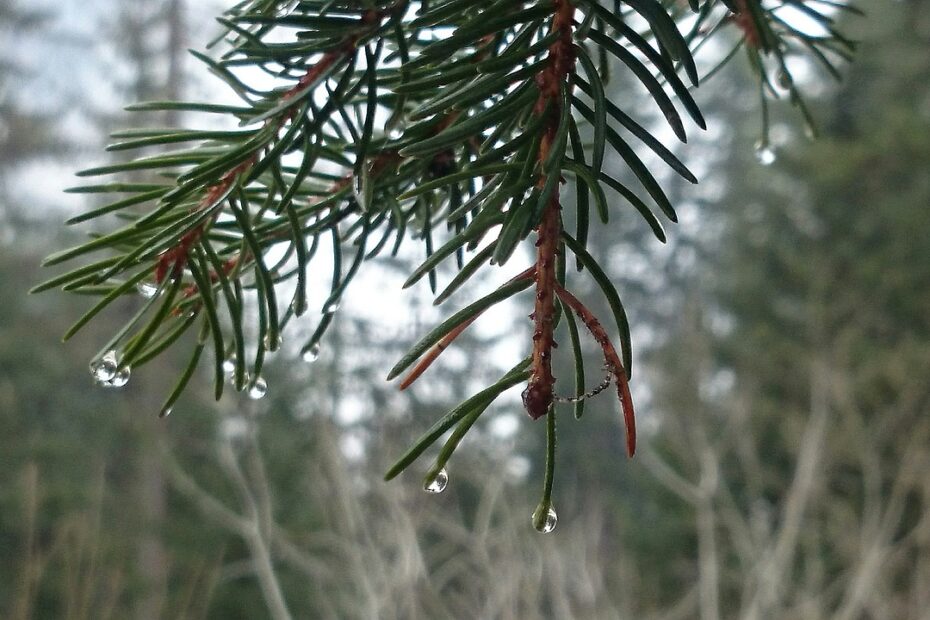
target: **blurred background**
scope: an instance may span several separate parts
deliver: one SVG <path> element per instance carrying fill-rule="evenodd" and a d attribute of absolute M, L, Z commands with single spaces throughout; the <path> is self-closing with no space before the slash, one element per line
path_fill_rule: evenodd
<path fill-rule="evenodd" d="M 417 256 L 369 264 L 312 364 L 296 356 L 301 342 L 289 341 L 268 367 L 269 395 L 256 402 L 233 393 L 214 404 L 207 376 L 195 383 L 170 417 L 159 421 L 157 411 L 186 358 L 177 350 L 136 373 L 125 390 L 95 388 L 86 364 L 138 300 L 131 300 L 63 346 L 59 337 L 91 301 L 55 292 L 29 297 L 27 289 L 49 276 L 38 267 L 43 256 L 82 237 L 62 222 L 91 202 L 61 190 L 76 183 L 72 172 L 103 160 L 106 133 L 134 124 L 183 124 L 184 118 L 128 116 L 120 107 L 136 100 L 224 97 L 184 50 L 205 47 L 222 3 L 175 0 L 77 2 L 0 0 L 0 598 L 0 618 L 436 618 L 839 619 L 930 618 L 930 3 L 918 0 L 861 2 L 869 17 L 841 24 L 863 45 L 841 84 L 809 65 L 797 68 L 820 123 L 821 139 L 807 139 L 801 118 L 786 104 L 773 107 L 773 152 L 754 153 L 760 122 L 757 93 L 741 56 L 697 93 L 710 127 L 676 150 L 702 180 L 699 186 L 668 185 L 682 219 L 661 246 L 630 208 L 592 235 L 591 246 L 617 284 L 633 322 L 637 364 L 633 379 L 641 431 L 640 453 L 627 460 L 616 402 L 608 395 L 591 402 L 581 422 L 562 410 L 554 500 L 560 521 L 554 534 L 537 534 L 529 523 L 542 483 L 545 430 L 522 414 L 516 393 L 487 412 L 452 460 L 449 489 L 435 497 L 420 490 L 427 461 L 389 484 L 381 480 L 386 467 L 441 413 L 521 358 L 531 325 L 516 313 L 496 317 L 462 339 L 408 395 L 382 379 L 404 348 L 438 319 L 426 289 L 373 308 L 372 295 L 394 296 Z M 645 99 L 617 72 L 614 99 L 625 109 Z M 593 302 L 599 297 L 579 279 L 578 293 Z M 572 377 L 565 358 L 555 375 Z M 589 367 L 600 364 L 592 346 Z"/>

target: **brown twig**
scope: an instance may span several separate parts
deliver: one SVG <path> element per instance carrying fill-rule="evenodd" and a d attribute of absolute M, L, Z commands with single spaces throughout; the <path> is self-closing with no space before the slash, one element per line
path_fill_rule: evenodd
<path fill-rule="evenodd" d="M 408 374 L 399 385 L 399 390 L 404 390 L 414 383 L 431 365 L 447 347 L 479 317 L 482 313 L 479 313 L 457 326 L 449 332 L 436 344 L 435 344 Z"/>
<path fill-rule="evenodd" d="M 452 342 L 483 314 L 483 310 L 457 326 L 449 332 L 425 354 L 417 364 L 408 374 L 399 385 L 399 390 L 404 390 L 417 380 Z M 506 283 L 508 284 L 533 277 L 536 268 L 534 265 L 513 278 Z"/>
<path fill-rule="evenodd" d="M 203 222 L 182 236 L 178 244 L 161 254 L 156 265 L 154 278 L 157 283 L 161 283 L 167 276 L 179 277 L 188 260 L 190 249 L 199 241 L 206 229 L 208 222 Z M 210 207 L 224 194 L 235 181 L 237 177 L 250 169 L 256 160 L 254 156 L 225 173 L 219 182 L 209 187 L 204 196 L 192 211 L 201 211 Z"/>
<path fill-rule="evenodd" d="M 746 44 L 753 48 L 760 48 L 762 43 L 762 37 L 752 17 L 751 11 L 746 0 L 736 0 L 738 11 L 733 17 L 734 23 L 743 31 Z"/>
<path fill-rule="evenodd" d="M 626 432 L 626 442 L 628 455 L 632 457 L 635 453 L 636 443 L 636 435 L 634 409 L 626 375 L 621 359 L 613 345 L 606 331 L 594 315 L 583 303 L 557 283 L 553 286 L 559 299 L 575 312 L 588 329 L 597 343 L 601 346 L 607 365 L 614 377 L 623 415 Z"/>
<path fill-rule="evenodd" d="M 522 395 L 526 411 L 534 420 L 544 416 L 552 405 L 554 378 L 551 368 L 551 352 L 555 344 L 553 331 L 555 270 L 561 227 L 561 210 L 558 187 L 553 192 L 537 230 L 536 291 L 535 309 L 532 315 L 534 322 L 532 359 L 528 384 Z M 569 0 L 556 0 L 551 30 L 560 34 L 549 50 L 547 66 L 535 77 L 540 93 L 534 109 L 537 115 L 548 114 L 538 156 L 541 171 L 548 158 L 558 130 L 561 113 L 561 101 L 560 92 L 562 85 L 574 71 L 575 55 L 572 39 L 572 23 L 575 9 Z M 546 174 L 541 174 L 537 185 L 541 190 L 546 184 Z M 548 174 L 561 174 L 558 169 Z"/>
<path fill-rule="evenodd" d="M 180 276 L 189 259 L 190 249 L 201 239 L 209 224 L 205 222 L 184 234 L 177 245 L 162 253 L 156 265 L 154 276 L 156 283 L 161 283 L 167 277 L 175 278 Z M 297 96 L 300 92 L 314 84 L 324 72 L 341 59 L 356 51 L 362 34 L 358 33 L 347 37 L 341 46 L 325 54 L 310 66 L 294 87 L 280 96 L 280 100 L 285 102 Z M 258 147 L 251 157 L 226 172 L 218 182 L 210 186 L 193 211 L 206 209 L 215 204 L 240 176 L 248 172 L 255 164 L 258 158 L 258 152 L 262 147 Z M 371 9 L 363 14 L 360 21 L 361 26 L 369 26 L 379 23 L 380 19 L 392 9 L 382 11 Z M 268 119 L 265 125 L 275 123 L 277 131 L 293 118 L 296 108 L 290 105 L 287 112 L 274 119 Z"/>

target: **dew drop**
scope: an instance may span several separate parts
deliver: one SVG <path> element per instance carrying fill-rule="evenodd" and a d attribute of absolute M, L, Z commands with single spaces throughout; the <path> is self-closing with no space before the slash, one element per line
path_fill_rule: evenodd
<path fill-rule="evenodd" d="M 90 365 L 90 370 L 95 381 L 99 384 L 105 384 L 109 382 L 116 376 L 118 368 L 117 356 L 115 351 L 109 351 L 100 358 L 92 361 Z"/>
<path fill-rule="evenodd" d="M 445 468 L 443 468 L 430 480 L 426 481 L 423 488 L 427 493 L 434 494 L 438 494 L 443 492 L 447 486 L 449 479 L 448 474 Z"/>
<path fill-rule="evenodd" d="M 755 151 L 757 160 L 763 165 L 766 166 L 772 165 L 776 160 L 776 151 L 768 143 L 761 141 L 756 144 L 756 149 Z"/>
<path fill-rule="evenodd" d="M 385 128 L 388 136 L 391 140 L 399 140 L 404 134 L 406 127 L 406 122 L 404 117 L 402 108 L 398 108 L 387 121 L 385 124 Z"/>
<path fill-rule="evenodd" d="M 254 382 L 248 390 L 248 396 L 253 400 L 258 400 L 263 398 L 267 393 L 268 389 L 267 382 L 263 378 L 259 377 Z"/>
<path fill-rule="evenodd" d="M 302 357 L 303 361 L 308 363 L 312 363 L 318 360 L 320 355 L 320 348 L 319 344 L 314 344 L 303 352 Z"/>
<path fill-rule="evenodd" d="M 173 411 L 171 407 L 168 407 L 164 409 L 159 413 L 159 418 L 163 419 L 166 418 L 171 415 L 172 411 Z"/>
<path fill-rule="evenodd" d="M 143 297 L 147 299 L 152 299 L 156 295 L 158 291 L 158 287 L 153 283 L 143 281 L 138 284 L 136 288 L 138 293 Z"/>
<path fill-rule="evenodd" d="M 306 299 L 304 298 L 299 299 L 295 298 L 291 303 L 290 307 L 292 312 L 297 316 L 301 316 L 307 311 L 308 305 Z"/>
<path fill-rule="evenodd" d="M 540 522 L 537 521 L 535 513 L 532 520 L 535 529 L 541 533 L 551 533 L 556 527 L 558 519 L 556 511 L 550 506 L 548 509 L 544 519 Z"/>
<path fill-rule="evenodd" d="M 790 89 L 793 83 L 792 76 L 786 70 L 782 69 L 777 74 L 776 79 L 777 83 L 781 88 L 786 90 Z"/>
<path fill-rule="evenodd" d="M 120 388 L 126 385 L 129 381 L 131 374 L 131 369 L 128 367 L 124 367 L 117 372 L 112 378 L 112 379 L 104 384 L 107 387 L 116 388 Z"/>
<path fill-rule="evenodd" d="M 222 364 L 222 367 L 227 383 L 235 387 L 237 361 L 236 355 L 233 352 Z"/>
<path fill-rule="evenodd" d="M 273 335 L 270 333 L 265 336 L 263 343 L 264 347 L 266 351 L 277 351 L 280 347 L 283 341 L 283 340 L 280 334 Z"/>
<path fill-rule="evenodd" d="M 804 127 L 804 131 L 805 135 L 808 139 L 813 140 L 817 138 L 817 129 L 811 122 L 806 122 Z"/>
<path fill-rule="evenodd" d="M 340 309 L 340 304 L 339 300 L 335 300 L 326 304 L 323 309 L 323 314 L 331 315 Z"/>

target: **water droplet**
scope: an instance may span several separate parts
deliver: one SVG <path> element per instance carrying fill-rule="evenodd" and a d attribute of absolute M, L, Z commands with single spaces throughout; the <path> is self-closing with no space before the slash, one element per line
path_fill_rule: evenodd
<path fill-rule="evenodd" d="M 403 136 L 406 126 L 406 124 L 402 109 L 398 108 L 392 116 L 387 121 L 385 125 L 388 137 L 392 140 L 398 140 Z"/>
<path fill-rule="evenodd" d="M 541 533 L 551 533 L 556 527 L 558 520 L 557 513 L 551 505 L 548 509 L 544 519 L 540 523 L 537 519 L 535 513 L 533 517 L 533 524 L 535 529 Z"/>
<path fill-rule="evenodd" d="M 235 353 L 222 362 L 222 368 L 225 373 L 233 373 L 236 368 L 236 358 Z"/>
<path fill-rule="evenodd" d="M 267 393 L 268 389 L 267 382 L 263 378 L 259 377 L 252 384 L 248 391 L 248 396 L 253 400 L 258 400 L 264 397 Z"/>
<path fill-rule="evenodd" d="M 171 415 L 172 411 L 173 411 L 171 407 L 168 407 L 164 409 L 159 413 L 159 418 L 165 418 Z"/>
<path fill-rule="evenodd" d="M 806 122 L 804 126 L 804 131 L 805 135 L 808 139 L 813 140 L 817 138 L 817 128 L 810 122 Z"/>
<path fill-rule="evenodd" d="M 776 80 L 779 87 L 786 90 L 790 89 L 793 84 L 793 80 L 791 75 L 786 70 L 782 69 L 777 73 Z"/>
<path fill-rule="evenodd" d="M 129 381 L 131 374 L 131 369 L 128 367 L 124 367 L 115 374 L 112 379 L 104 384 L 105 387 L 120 388 L 126 385 Z"/>
<path fill-rule="evenodd" d="M 147 299 L 151 299 L 156 295 L 158 291 L 158 287 L 153 283 L 143 281 L 138 284 L 136 288 L 139 294 L 143 297 Z"/>
<path fill-rule="evenodd" d="M 333 314 L 340 309 L 340 304 L 339 300 L 335 300 L 328 303 L 324 306 L 323 310 L 323 314 Z"/>
<path fill-rule="evenodd" d="M 263 343 L 266 351 L 277 351 L 280 347 L 283 341 L 283 340 L 280 334 L 273 335 L 270 333 L 265 336 Z"/>
<path fill-rule="evenodd" d="M 308 307 L 307 303 L 306 298 L 295 298 L 291 303 L 291 310 L 296 316 L 300 316 L 304 314 Z"/>
<path fill-rule="evenodd" d="M 756 144 L 756 158 L 762 165 L 767 166 L 771 165 L 775 162 L 777 157 L 774 149 L 766 142 L 761 141 Z"/>
<path fill-rule="evenodd" d="M 448 485 L 449 477 L 445 468 L 442 468 L 433 478 L 425 483 L 423 488 L 427 493 L 434 494 L 442 493 Z"/>
<path fill-rule="evenodd" d="M 303 352 L 302 358 L 305 362 L 312 363 L 318 360 L 320 355 L 320 348 L 319 344 L 315 343 L 310 347 Z"/>
<path fill-rule="evenodd" d="M 118 365 L 117 356 L 115 351 L 109 351 L 100 358 L 92 361 L 90 365 L 90 370 L 95 381 L 99 384 L 105 384 L 112 380 L 117 375 Z"/>

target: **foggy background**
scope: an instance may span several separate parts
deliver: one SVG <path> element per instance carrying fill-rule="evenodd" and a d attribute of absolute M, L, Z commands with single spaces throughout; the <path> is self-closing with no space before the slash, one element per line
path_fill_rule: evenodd
<path fill-rule="evenodd" d="M 614 279 L 630 316 L 636 359 L 633 382 L 641 434 L 637 458 L 626 459 L 618 405 L 609 392 L 590 402 L 580 422 L 561 407 L 554 503 L 560 520 L 554 534 L 537 534 L 529 524 L 542 484 L 545 427 L 526 418 L 515 389 L 485 414 L 450 462 L 448 490 L 437 496 L 421 491 L 428 458 L 390 484 L 381 480 L 387 467 L 435 418 L 525 356 L 532 327 L 517 303 L 480 319 L 407 394 L 382 379 L 415 337 L 474 297 L 467 289 L 435 311 L 425 283 L 401 295 L 400 285 L 420 258 L 413 244 L 401 259 L 370 261 L 352 287 L 316 361 L 300 360 L 301 334 L 292 333 L 266 366 L 269 394 L 257 401 L 231 391 L 215 404 L 206 371 L 164 421 L 157 412 L 186 358 L 176 349 L 136 373 L 121 391 L 94 386 L 87 362 L 139 302 L 128 298 L 63 346 L 61 336 L 91 300 L 58 292 L 27 296 L 28 289 L 53 274 L 38 267 L 43 256 L 80 240 L 92 227 L 67 230 L 62 222 L 93 202 L 63 189 L 79 184 L 72 172 L 106 161 L 106 133 L 131 126 L 185 122 L 120 111 L 134 101 L 180 97 L 201 100 L 227 96 L 184 49 L 204 49 L 223 3 L 182 0 L 59 2 L 0 1 L 0 514 L 0 618 L 439 618 L 836 619 L 930 618 L 930 34 L 930 3 L 917 0 L 859 2 L 870 16 L 839 24 L 863 44 L 840 84 L 812 65 L 796 67 L 823 133 L 815 143 L 806 138 L 802 118 L 785 102 L 773 108 L 774 161 L 755 152 L 760 122 L 757 94 L 742 55 L 696 94 L 710 125 L 705 133 L 689 126 L 689 145 L 668 144 L 702 180 L 698 187 L 680 183 L 656 160 L 681 219 L 661 246 L 629 205 L 615 204 L 610 226 L 592 229 L 589 248 Z M 642 94 L 620 69 L 611 85 L 613 101 L 645 122 L 656 119 Z M 573 371 L 564 345 L 554 370 L 565 386 Z M 594 286 L 576 290 L 602 316 Z M 598 352 L 590 341 L 589 381 L 597 382 Z M 310 312 L 301 328 L 308 335 L 320 317 Z M 622 177 L 622 161 L 608 164 Z"/>

